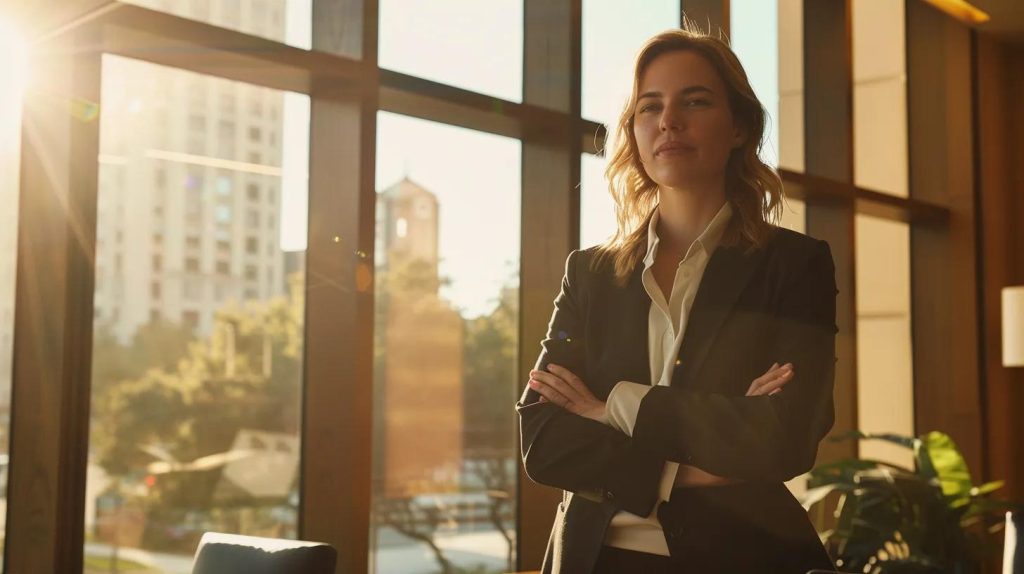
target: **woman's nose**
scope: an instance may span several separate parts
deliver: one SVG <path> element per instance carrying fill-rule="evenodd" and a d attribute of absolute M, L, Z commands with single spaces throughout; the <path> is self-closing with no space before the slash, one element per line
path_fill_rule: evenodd
<path fill-rule="evenodd" d="M 677 132 L 681 127 L 681 121 L 677 116 L 677 114 L 667 111 L 661 115 L 660 130 L 663 132 L 670 129 Z"/>

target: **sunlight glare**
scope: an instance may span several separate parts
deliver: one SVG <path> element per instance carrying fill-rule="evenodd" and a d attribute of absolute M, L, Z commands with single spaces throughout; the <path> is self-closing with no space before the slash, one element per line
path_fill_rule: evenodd
<path fill-rule="evenodd" d="M 0 20 L 0 68 L 4 69 L 9 80 L 4 82 L 0 83 L 0 135 L 0 147 L 7 149 L 11 138 L 15 137 L 12 132 L 16 134 L 20 125 L 22 102 L 22 97 L 28 82 L 28 45 L 16 27 L 5 21 Z"/>

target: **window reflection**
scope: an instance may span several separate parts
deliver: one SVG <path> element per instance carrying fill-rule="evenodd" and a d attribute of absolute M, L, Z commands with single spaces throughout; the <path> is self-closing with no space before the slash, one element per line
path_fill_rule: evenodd
<path fill-rule="evenodd" d="M 504 572 L 514 569 L 515 496 L 518 459 L 513 405 L 517 395 L 520 162 L 520 145 L 517 141 L 381 112 L 378 117 L 376 276 L 373 545 L 375 571 L 385 573 L 443 571 Z"/>

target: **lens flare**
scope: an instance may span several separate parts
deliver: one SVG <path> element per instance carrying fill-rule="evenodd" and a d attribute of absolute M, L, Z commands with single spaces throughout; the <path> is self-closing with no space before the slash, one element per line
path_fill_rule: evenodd
<path fill-rule="evenodd" d="M 28 45 L 17 28 L 7 22 L 0 20 L 0 68 L 5 71 L 5 81 L 0 83 L 0 150 L 9 150 L 18 139 L 23 95 L 28 83 Z"/>

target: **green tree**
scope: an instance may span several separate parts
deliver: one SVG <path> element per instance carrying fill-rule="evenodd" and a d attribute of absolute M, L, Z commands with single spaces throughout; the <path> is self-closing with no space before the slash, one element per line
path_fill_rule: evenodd
<path fill-rule="evenodd" d="M 213 499 L 214 488 L 220 480 L 220 466 L 167 472 L 148 477 L 148 489 L 139 488 L 153 462 L 182 463 L 228 451 L 240 430 L 248 429 L 295 434 L 299 429 L 303 331 L 300 281 L 296 281 L 289 298 L 281 297 L 266 301 L 227 305 L 216 313 L 212 335 L 204 340 L 187 339 L 180 328 L 158 323 L 141 329 L 130 345 L 122 348 L 107 332 L 100 331 L 95 338 L 94 385 L 92 444 L 95 459 L 118 484 L 135 485 L 126 492 L 145 492 L 144 503 L 151 521 L 162 516 L 173 522 L 188 510 L 209 510 L 220 503 Z"/>

